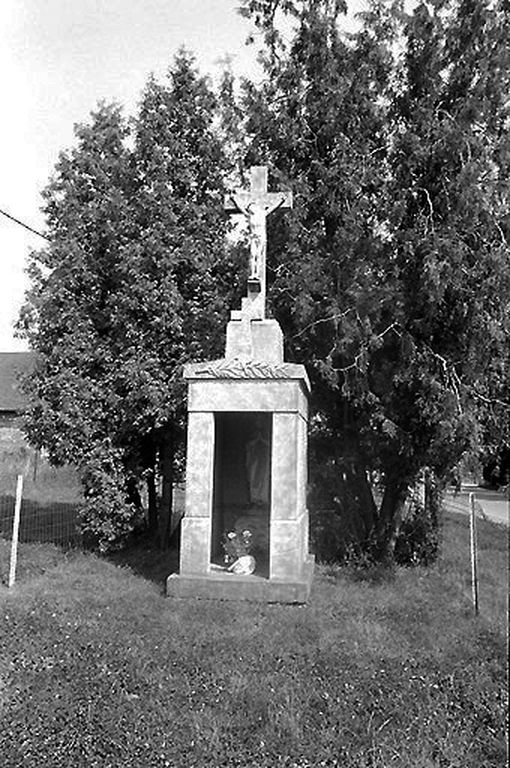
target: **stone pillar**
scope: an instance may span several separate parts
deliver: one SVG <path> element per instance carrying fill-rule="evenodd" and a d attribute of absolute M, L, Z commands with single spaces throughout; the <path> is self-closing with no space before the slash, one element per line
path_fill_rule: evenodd
<path fill-rule="evenodd" d="M 188 436 L 185 516 L 182 521 L 180 568 L 182 574 L 206 575 L 210 569 L 210 560 L 214 463 L 214 440 L 215 434 L 214 413 L 190 412 L 188 416 Z"/>

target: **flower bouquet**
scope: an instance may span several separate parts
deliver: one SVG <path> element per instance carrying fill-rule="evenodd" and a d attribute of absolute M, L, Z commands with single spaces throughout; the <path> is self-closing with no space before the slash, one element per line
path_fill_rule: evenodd
<path fill-rule="evenodd" d="M 254 572 L 256 563 L 254 557 L 249 554 L 253 543 L 253 534 L 247 529 L 240 532 L 235 530 L 223 533 L 222 544 L 224 551 L 224 562 L 228 571 L 235 574 L 248 575 Z"/>

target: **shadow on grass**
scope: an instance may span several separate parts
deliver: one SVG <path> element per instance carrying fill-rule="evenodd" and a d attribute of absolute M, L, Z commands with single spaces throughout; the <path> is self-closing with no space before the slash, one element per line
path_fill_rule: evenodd
<path fill-rule="evenodd" d="M 163 593 L 166 589 L 166 579 L 172 573 L 178 572 L 179 566 L 179 547 L 177 541 L 172 541 L 170 547 L 164 550 L 156 546 L 153 540 L 145 536 L 138 539 L 124 550 L 106 555 L 105 559 L 119 566 L 129 568 L 133 573 L 159 585 Z"/>
<path fill-rule="evenodd" d="M 341 564 L 328 563 L 323 565 L 324 573 L 329 580 L 334 581 L 347 581 L 352 583 L 363 582 L 375 585 L 386 583 L 391 583 L 395 580 L 396 570 L 395 566 L 392 564 L 373 563 L 369 564 L 355 564 L 351 563 Z"/>

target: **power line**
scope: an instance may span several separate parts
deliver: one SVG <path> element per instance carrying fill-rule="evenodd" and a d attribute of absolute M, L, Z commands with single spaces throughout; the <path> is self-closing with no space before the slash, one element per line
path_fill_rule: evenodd
<path fill-rule="evenodd" d="M 50 240 L 50 238 L 38 231 L 16 218 L 0 208 L 0 214 L 1 214 L 23 227 L 29 231 L 47 240 Z"/>

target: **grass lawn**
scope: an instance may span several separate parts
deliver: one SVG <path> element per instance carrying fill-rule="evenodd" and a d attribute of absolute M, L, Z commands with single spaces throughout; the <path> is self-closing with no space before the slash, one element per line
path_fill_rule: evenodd
<path fill-rule="evenodd" d="M 295 766 L 443 768 L 480 768 L 506 765 L 507 530 L 486 521 L 479 524 L 480 545 L 481 615 L 475 619 L 470 606 L 468 518 L 448 514 L 445 520 L 441 560 L 434 568 L 364 572 L 336 567 L 318 567 L 309 604 L 303 607 L 169 599 L 163 595 L 163 578 L 170 569 L 169 558 L 140 549 L 112 562 L 76 551 L 66 553 L 49 545 L 22 545 L 19 558 L 19 580 L 13 591 L 0 586 L 0 710 L 0 764 L 5 768 L 71 766 L 138 766 L 145 768 L 207 766 Z M 8 543 L 0 541 L 3 578 L 7 572 Z"/>

